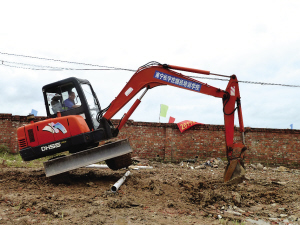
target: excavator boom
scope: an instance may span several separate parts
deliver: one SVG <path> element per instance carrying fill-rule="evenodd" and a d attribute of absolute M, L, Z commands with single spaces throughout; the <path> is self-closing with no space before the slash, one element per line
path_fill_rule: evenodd
<path fill-rule="evenodd" d="M 220 89 L 213 87 L 194 79 L 171 70 L 167 66 L 159 65 L 144 67 L 139 68 L 119 94 L 116 98 L 111 104 L 104 116 L 105 118 L 110 119 L 142 89 L 145 88 L 151 89 L 151 88 L 163 85 L 169 85 L 200 93 L 222 98 L 224 93 Z"/>
<path fill-rule="evenodd" d="M 184 89 L 198 93 L 204 94 L 219 98 L 222 98 L 225 128 L 226 150 L 226 154 L 228 161 L 228 165 L 224 177 L 224 181 L 226 182 L 233 178 L 234 171 L 237 167 L 242 171 L 243 160 L 244 152 L 246 149 L 244 141 L 244 129 L 238 81 L 236 75 L 228 76 L 230 79 L 225 90 L 211 86 L 177 72 L 173 70 L 178 70 L 208 75 L 211 75 L 210 71 L 182 67 L 170 65 L 164 65 L 156 63 L 158 64 L 149 64 L 139 68 L 119 94 L 112 102 L 110 106 L 104 115 L 104 116 L 108 121 L 126 104 L 138 93 L 145 88 L 146 90 L 140 98 L 136 100 L 132 107 L 129 110 L 123 117 L 117 129 L 120 130 L 140 103 L 142 98 L 148 89 L 164 85 L 168 85 Z M 243 134 L 242 143 L 234 143 L 234 118 L 235 110 L 237 110 L 239 119 L 240 131 Z M 233 157 L 233 151 L 236 147 L 242 149 L 239 157 Z"/>

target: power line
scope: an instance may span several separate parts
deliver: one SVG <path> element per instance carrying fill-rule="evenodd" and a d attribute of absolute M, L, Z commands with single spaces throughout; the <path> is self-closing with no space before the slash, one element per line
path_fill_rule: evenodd
<path fill-rule="evenodd" d="M 300 87 L 300 85 L 292 85 L 286 84 L 270 83 L 262 82 L 246 81 L 237 81 L 240 83 L 256 84 L 263 85 L 271 85 L 276 86 L 293 87 Z M 204 77 L 192 76 L 188 76 L 192 78 L 205 79 L 215 80 L 224 81 L 229 81 L 229 79 L 214 78 Z"/>
<path fill-rule="evenodd" d="M 35 59 L 51 61 L 65 63 L 81 65 L 96 67 L 101 67 L 96 69 L 82 68 L 75 68 L 57 67 L 38 65 L 21 63 L 8 61 L 4 60 L 0 60 L 1 64 L 0 65 L 17 68 L 23 69 L 40 70 L 56 71 L 65 70 L 79 70 L 83 71 L 96 70 L 123 70 L 132 72 L 136 72 L 136 70 L 129 69 L 116 67 L 103 66 L 94 64 L 83 63 L 79 62 L 75 62 L 62 60 L 46 58 L 32 56 L 17 54 L 8 53 L 0 52 L 0 54 L 5 55 L 20 57 Z M 288 87 L 300 87 L 300 85 L 279 84 L 277 83 L 256 82 L 252 81 L 237 81 L 240 83 L 254 84 L 265 85 L 279 86 Z M 229 81 L 229 79 L 215 78 L 204 77 L 194 76 L 188 76 L 188 77 L 200 79 L 218 80 L 221 81 Z M 26 66 L 28 67 L 23 67 Z"/>
<path fill-rule="evenodd" d="M 285 84 L 269 83 L 261 82 L 245 81 L 239 81 L 237 82 L 244 83 L 253 84 L 268 85 L 278 86 L 291 87 L 300 87 L 300 85 L 293 85 Z"/>
<path fill-rule="evenodd" d="M 1 65 L 11 67 L 23 69 L 40 70 L 54 71 L 69 70 L 119 70 L 115 68 L 95 68 L 91 69 L 85 68 L 74 68 L 58 67 L 48 66 L 31 64 L 14 62 L 10 61 L 2 60 L 0 60 Z M 124 68 L 123 70 L 125 70 Z"/>
<path fill-rule="evenodd" d="M 68 61 L 55 59 L 47 58 L 38 57 L 25 55 L 17 54 L 8 53 L 0 52 L 0 54 L 5 55 L 20 57 L 35 59 L 50 61 L 65 63 L 74 64 L 89 66 L 96 67 L 100 67 L 109 69 L 114 70 L 125 70 L 135 72 L 136 70 L 127 69 L 114 67 L 104 66 L 93 64 L 84 63 L 78 62 Z"/>

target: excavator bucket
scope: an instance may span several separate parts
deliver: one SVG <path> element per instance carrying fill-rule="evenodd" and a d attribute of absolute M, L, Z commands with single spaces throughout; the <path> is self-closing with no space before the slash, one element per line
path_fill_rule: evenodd
<path fill-rule="evenodd" d="M 48 177 L 82 167 L 95 163 L 106 160 L 110 161 L 114 159 L 119 159 L 123 156 L 129 158 L 132 150 L 129 144 L 128 140 L 121 140 L 119 141 L 113 142 L 100 146 L 86 150 L 67 156 L 57 158 L 44 162 L 44 166 L 46 177 Z M 124 164 L 122 165 L 118 165 L 118 169 L 123 168 L 130 166 L 131 162 L 131 157 L 130 160 L 123 160 Z"/>
<path fill-rule="evenodd" d="M 242 161 L 241 163 L 241 159 L 232 159 L 229 164 L 226 166 L 224 176 L 224 182 L 228 184 L 234 184 L 241 183 L 245 178 L 245 171 Z"/>

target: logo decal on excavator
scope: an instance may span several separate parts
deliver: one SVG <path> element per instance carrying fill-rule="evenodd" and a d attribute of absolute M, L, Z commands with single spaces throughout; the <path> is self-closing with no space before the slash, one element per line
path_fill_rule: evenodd
<path fill-rule="evenodd" d="M 187 88 L 191 90 L 197 91 L 201 92 L 200 91 L 202 84 L 198 84 L 198 83 L 181 78 L 176 77 L 162 72 L 156 71 L 154 75 L 154 78 L 162 80 L 169 83 L 177 85 L 182 87 Z"/>
<path fill-rule="evenodd" d="M 61 147 L 61 143 L 58 142 L 58 143 L 51 144 L 46 146 L 41 147 L 41 151 L 45 151 L 57 148 Z"/>
<path fill-rule="evenodd" d="M 49 124 L 43 128 L 43 131 L 47 131 L 54 134 L 55 133 L 59 133 L 59 131 L 60 131 L 64 134 L 68 133 L 67 132 L 66 128 L 60 123 L 58 121 L 55 125 L 52 121 L 51 123 L 47 123 Z"/>

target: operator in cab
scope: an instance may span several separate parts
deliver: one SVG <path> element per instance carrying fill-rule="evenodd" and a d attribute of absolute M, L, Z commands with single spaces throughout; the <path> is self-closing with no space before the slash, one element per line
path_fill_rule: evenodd
<path fill-rule="evenodd" d="M 68 110 L 79 107 L 79 105 L 76 105 L 74 99 L 75 101 L 75 97 L 76 97 L 74 92 L 70 92 L 69 94 L 69 98 L 64 101 L 64 105 L 67 109 Z"/>

